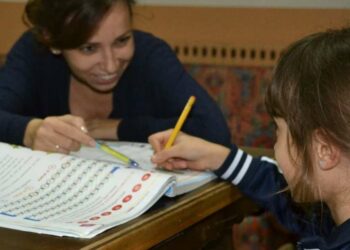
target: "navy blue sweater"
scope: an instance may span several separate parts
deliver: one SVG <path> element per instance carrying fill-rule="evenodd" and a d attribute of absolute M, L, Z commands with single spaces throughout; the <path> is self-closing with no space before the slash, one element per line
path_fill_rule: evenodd
<path fill-rule="evenodd" d="M 196 95 L 196 102 L 183 128 L 185 132 L 228 146 L 230 142 L 230 135 L 225 119 L 215 103 L 202 87 L 198 85 L 185 70 L 169 46 L 163 41 L 147 33 L 135 30 L 135 54 L 131 62 L 114 90 L 114 106 L 109 118 L 122 119 L 118 131 L 119 140 L 138 141 L 147 141 L 147 137 L 155 132 L 174 127 L 177 120 L 190 95 Z M 6 61 L 0 72 L 0 141 L 22 145 L 25 129 L 28 123 L 34 117 L 41 118 L 69 114 L 70 112 L 68 99 L 69 95 L 70 69 L 62 56 L 54 56 L 35 40 L 31 32 L 26 32 L 15 44 L 9 53 Z"/>
<path fill-rule="evenodd" d="M 329 209 L 324 205 L 321 210 L 315 207 L 315 211 L 307 211 L 297 207 L 287 192 L 279 192 L 287 186 L 283 176 L 278 169 L 275 161 L 266 157 L 253 158 L 234 145 L 229 155 L 221 167 L 215 172 L 219 177 L 236 185 L 241 191 L 263 207 L 273 213 L 284 226 L 301 237 L 298 243 L 298 249 L 320 249 L 325 250 L 346 249 L 350 249 L 350 219 L 345 222 L 341 225 L 336 227 L 331 217 Z"/>

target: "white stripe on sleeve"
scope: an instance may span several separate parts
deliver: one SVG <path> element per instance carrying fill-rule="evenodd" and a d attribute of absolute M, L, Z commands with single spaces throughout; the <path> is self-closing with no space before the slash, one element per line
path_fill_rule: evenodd
<path fill-rule="evenodd" d="M 236 168 L 242 157 L 243 153 L 244 152 L 240 149 L 238 149 L 238 150 L 233 161 L 229 167 L 226 171 L 222 176 L 221 178 L 226 179 L 230 177 Z"/>
<path fill-rule="evenodd" d="M 241 169 L 235 179 L 231 182 L 235 185 L 239 184 L 242 179 L 246 173 L 253 159 L 253 157 L 249 155 L 247 155 L 247 157 Z"/>

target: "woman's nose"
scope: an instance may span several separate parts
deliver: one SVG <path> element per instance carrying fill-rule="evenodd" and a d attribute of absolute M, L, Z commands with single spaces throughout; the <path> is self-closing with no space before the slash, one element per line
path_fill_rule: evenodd
<path fill-rule="evenodd" d="M 116 73 L 116 72 L 118 68 L 118 60 L 116 56 L 115 56 L 113 51 L 111 50 L 105 52 L 103 57 L 103 61 L 102 66 L 103 64 L 103 69 L 108 73 Z"/>

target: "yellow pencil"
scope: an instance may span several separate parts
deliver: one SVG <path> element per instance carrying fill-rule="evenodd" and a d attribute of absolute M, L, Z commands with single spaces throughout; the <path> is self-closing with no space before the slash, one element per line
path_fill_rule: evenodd
<path fill-rule="evenodd" d="M 167 142 L 165 146 L 165 149 L 170 148 L 174 142 L 185 121 L 196 99 L 195 96 L 191 96 L 187 102 L 187 103 L 182 112 L 176 124 L 174 129 Z"/>
<path fill-rule="evenodd" d="M 109 146 L 103 142 L 97 142 L 96 140 L 96 148 L 98 148 L 111 155 L 118 159 L 124 163 L 127 164 L 128 167 L 133 167 L 135 168 L 139 166 L 139 164 L 135 161 L 131 159 L 122 153 L 117 151 Z"/>

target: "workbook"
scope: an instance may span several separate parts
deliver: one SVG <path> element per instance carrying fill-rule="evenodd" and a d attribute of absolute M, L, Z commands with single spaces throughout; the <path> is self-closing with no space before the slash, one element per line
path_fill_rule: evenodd
<path fill-rule="evenodd" d="M 176 182 L 172 185 L 169 188 L 166 192 L 165 195 L 169 197 L 173 197 L 190 191 L 198 187 L 203 185 L 216 178 L 216 175 L 211 172 L 194 171 L 186 170 L 181 170 L 171 171 L 163 170 L 158 168 L 153 164 L 152 164 L 150 159 L 153 154 L 153 150 L 150 144 L 146 143 L 129 142 L 117 141 L 111 141 L 107 142 L 102 142 L 114 149 L 118 152 L 120 152 L 136 161 L 141 169 L 149 171 L 153 171 L 165 173 L 165 174 L 174 176 L 176 178 Z M 71 154 L 81 158 L 105 161 L 118 163 L 123 164 L 121 161 L 109 154 L 101 150 L 96 148 L 86 147 L 82 147 L 80 151 Z"/>
<path fill-rule="evenodd" d="M 171 197 L 194 189 L 216 178 L 212 173 L 206 172 L 180 171 L 175 173 L 156 169 L 149 160 L 153 152 L 149 144 L 120 142 L 111 142 L 110 146 L 128 156 L 139 163 L 139 168 L 129 168 L 117 159 L 98 149 L 84 147 L 78 152 L 73 155 L 67 155 L 37 151 L 18 146 L 0 143 L 0 226 L 19 230 L 59 236 L 66 236 L 84 238 L 90 238 L 110 228 L 126 222 L 142 214 L 164 195 Z"/>

